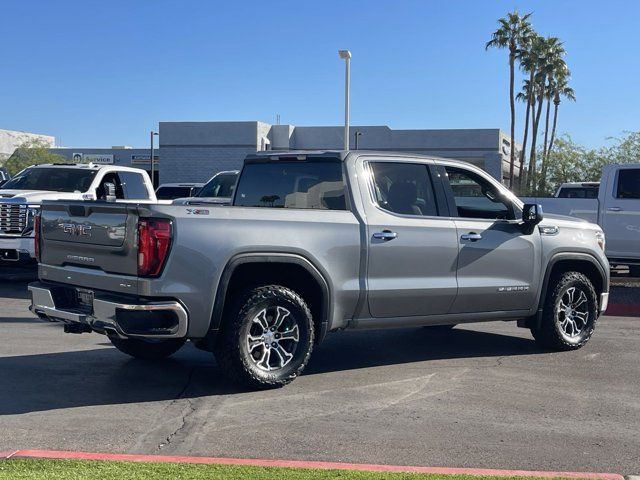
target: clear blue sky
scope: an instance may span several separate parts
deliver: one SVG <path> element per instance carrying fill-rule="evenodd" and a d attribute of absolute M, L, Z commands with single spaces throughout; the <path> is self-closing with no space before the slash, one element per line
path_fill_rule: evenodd
<path fill-rule="evenodd" d="M 589 146 L 598 146 L 625 130 L 640 130 L 640 1 L 577 1 L 365 1 L 347 0 L 246 2 L 242 1 L 166 1 L 162 0 L 56 1 L 3 0 L 0 27 L 0 128 L 52 134 L 65 146 L 148 145 L 148 132 L 160 121 L 259 120 L 274 123 L 278 112 L 283 123 L 301 125 L 341 125 L 343 118 L 343 64 L 336 53 L 340 47 L 352 50 L 352 124 L 386 124 L 393 128 L 509 128 L 507 52 L 484 50 L 484 44 L 496 26 L 496 19 L 510 10 L 533 11 L 533 25 L 542 34 L 559 36 L 565 43 L 578 102 L 561 106 L 558 130 Z"/>

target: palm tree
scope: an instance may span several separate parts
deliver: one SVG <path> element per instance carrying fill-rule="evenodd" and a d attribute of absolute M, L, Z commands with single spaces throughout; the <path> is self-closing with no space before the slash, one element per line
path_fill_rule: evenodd
<path fill-rule="evenodd" d="M 548 148 L 549 126 L 551 102 L 554 98 L 554 93 L 557 82 L 557 78 L 568 73 L 566 63 L 563 58 L 565 51 L 561 42 L 556 39 L 549 39 L 548 48 L 544 69 L 545 69 L 547 83 L 542 94 L 543 98 L 546 102 L 545 129 L 541 170 L 539 185 L 539 191 L 545 191 L 547 182 L 546 176 L 548 163 Z"/>
<path fill-rule="evenodd" d="M 522 70 L 529 73 L 529 79 L 523 81 L 523 90 L 517 95 L 517 99 L 526 102 L 525 124 L 523 137 L 522 148 L 520 154 L 520 164 L 519 187 L 520 192 L 522 192 L 525 177 L 524 168 L 525 159 L 529 127 L 529 118 L 532 107 L 535 107 L 535 91 L 534 86 L 536 71 L 542 52 L 543 39 L 540 35 L 533 33 L 527 45 L 518 52 L 518 56 Z"/>
<path fill-rule="evenodd" d="M 550 140 L 547 154 L 549 156 L 553 147 L 556 134 L 557 120 L 559 106 L 561 102 L 561 97 L 564 97 L 571 101 L 575 101 L 575 93 L 573 89 L 568 86 L 568 79 L 570 75 L 568 69 L 563 72 L 558 72 L 555 82 L 553 95 L 554 109 L 553 122 Z"/>
<path fill-rule="evenodd" d="M 485 49 L 494 48 L 508 48 L 509 52 L 510 92 L 510 116 L 511 114 L 510 131 L 511 136 L 510 145 L 510 163 L 509 186 L 513 187 L 515 156 L 515 97 L 514 93 L 515 63 L 518 49 L 527 43 L 533 32 L 529 19 L 531 13 L 521 16 L 516 10 L 505 17 L 498 20 L 499 27 L 492 35 L 491 40 L 486 43 Z"/>
<path fill-rule="evenodd" d="M 543 103 L 547 95 L 547 80 L 557 66 L 557 59 L 562 57 L 564 50 L 562 43 L 557 37 L 547 37 L 542 40 L 541 51 L 541 55 L 538 62 L 537 72 L 535 76 L 537 104 L 531 110 L 536 112 L 533 116 L 532 133 L 532 142 L 531 146 L 529 171 L 532 173 L 527 180 L 527 184 L 528 188 L 535 188 L 537 184 L 536 179 L 536 146 L 540 119 L 543 108 Z"/>

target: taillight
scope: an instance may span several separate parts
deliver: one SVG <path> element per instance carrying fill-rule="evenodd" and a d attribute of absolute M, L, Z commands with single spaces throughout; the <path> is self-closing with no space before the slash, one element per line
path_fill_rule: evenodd
<path fill-rule="evenodd" d="M 171 221 L 164 219 L 141 219 L 138 223 L 138 276 L 145 277 L 156 277 L 160 274 L 167 258 L 171 243 Z"/>
<path fill-rule="evenodd" d="M 34 248 L 36 260 L 40 263 L 41 255 L 40 241 L 41 231 L 41 217 L 38 212 L 34 217 Z"/>

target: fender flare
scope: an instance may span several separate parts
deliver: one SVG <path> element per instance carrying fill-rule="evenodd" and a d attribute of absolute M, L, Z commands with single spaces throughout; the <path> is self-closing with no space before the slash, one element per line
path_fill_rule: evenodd
<path fill-rule="evenodd" d="M 332 313 L 332 293 L 328 282 L 320 270 L 308 259 L 302 255 L 290 253 L 262 252 L 248 252 L 238 254 L 231 258 L 227 263 L 219 280 L 215 297 L 210 326 L 210 331 L 214 332 L 219 329 L 225 304 L 229 282 L 236 269 L 241 265 L 252 263 L 278 263 L 295 264 L 305 269 L 318 283 L 322 291 L 323 300 L 321 308 L 321 320 L 317 330 L 316 343 L 320 343 L 328 331 L 328 326 Z"/>
<path fill-rule="evenodd" d="M 541 321 L 543 308 L 545 302 L 551 274 L 555 266 L 558 262 L 567 260 L 588 262 L 596 268 L 601 278 L 602 284 L 605 289 L 608 288 L 607 277 L 605 269 L 601 263 L 592 255 L 587 253 L 569 252 L 561 252 L 552 256 L 548 263 L 546 268 L 538 302 L 538 309 L 535 318 L 536 325 L 539 325 Z"/>

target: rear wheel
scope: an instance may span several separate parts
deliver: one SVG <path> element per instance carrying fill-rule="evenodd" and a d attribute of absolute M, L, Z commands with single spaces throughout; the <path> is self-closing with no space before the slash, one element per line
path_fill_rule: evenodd
<path fill-rule="evenodd" d="M 311 356 L 314 335 L 312 315 L 305 301 L 295 292 L 282 286 L 272 285 L 254 289 L 238 297 L 228 312 L 230 316 L 225 323 L 216 343 L 215 356 L 223 372 L 233 381 L 254 388 L 271 388 L 283 386 L 292 381 L 301 374 Z"/>
<path fill-rule="evenodd" d="M 567 272 L 553 277 L 550 283 L 552 290 L 546 297 L 540 326 L 530 329 L 537 343 L 543 347 L 559 350 L 573 350 L 581 347 L 590 339 L 594 331 L 598 313 L 598 304 L 596 292 L 591 282 L 584 274 L 577 272 Z"/>
<path fill-rule="evenodd" d="M 124 353 L 136 358 L 148 360 L 157 360 L 166 358 L 177 352 L 182 347 L 186 341 L 185 339 L 147 339 L 129 338 L 123 339 L 116 337 L 109 337 L 112 344 L 119 350 Z"/>

